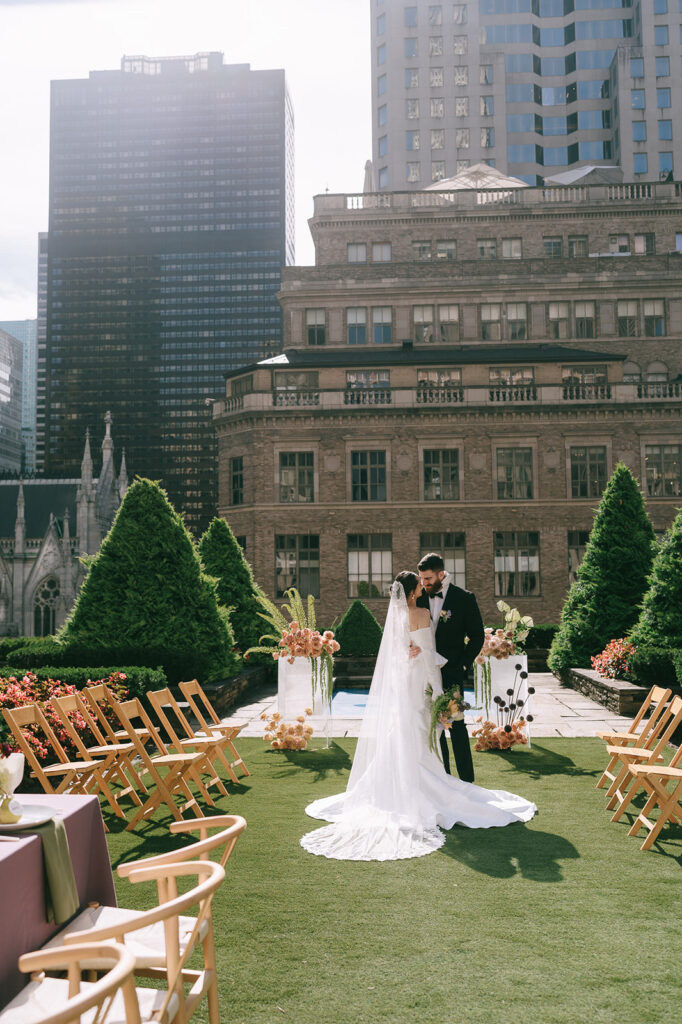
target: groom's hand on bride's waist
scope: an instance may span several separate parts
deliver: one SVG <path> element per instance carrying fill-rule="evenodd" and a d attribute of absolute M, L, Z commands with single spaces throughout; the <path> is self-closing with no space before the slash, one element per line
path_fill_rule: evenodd
<path fill-rule="evenodd" d="M 410 643 L 409 648 L 409 652 L 408 657 L 411 659 L 417 657 L 421 652 L 421 648 L 413 643 Z"/>

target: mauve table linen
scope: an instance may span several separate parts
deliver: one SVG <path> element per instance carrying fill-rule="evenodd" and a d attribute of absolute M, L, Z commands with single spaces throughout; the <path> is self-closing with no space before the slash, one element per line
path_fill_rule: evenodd
<path fill-rule="evenodd" d="M 41 839 L 35 835 L 16 842 L 0 842 L 0 1008 L 10 1001 L 29 979 L 18 971 L 17 960 L 21 954 L 38 949 L 59 930 L 59 926 L 47 921 Z M 17 793 L 17 799 L 24 805 L 38 805 L 53 808 L 62 817 L 66 830 L 81 910 L 92 902 L 116 906 L 115 889 L 99 802 L 96 796 L 29 794 Z"/>

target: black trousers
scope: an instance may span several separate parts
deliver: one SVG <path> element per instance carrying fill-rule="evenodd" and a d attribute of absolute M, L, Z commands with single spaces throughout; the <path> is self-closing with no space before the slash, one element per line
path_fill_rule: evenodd
<path fill-rule="evenodd" d="M 463 720 L 452 722 L 450 733 L 458 777 L 463 781 L 474 783 L 474 767 L 468 733 Z M 449 753 L 445 730 L 440 735 L 440 747 L 446 773 L 451 775 Z"/>

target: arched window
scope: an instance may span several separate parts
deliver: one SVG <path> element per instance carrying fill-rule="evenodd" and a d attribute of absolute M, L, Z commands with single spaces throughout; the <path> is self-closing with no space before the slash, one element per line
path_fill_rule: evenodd
<path fill-rule="evenodd" d="M 60 593 L 58 580 L 53 577 L 47 577 L 37 588 L 34 597 L 34 636 L 46 636 L 54 634 L 55 630 L 56 608 Z"/>
<path fill-rule="evenodd" d="M 659 383 L 668 381 L 668 369 L 666 365 L 659 361 L 648 363 L 646 379 L 648 383 Z"/>
<path fill-rule="evenodd" d="M 639 366 L 637 363 L 630 361 L 625 361 L 623 369 L 623 382 L 629 384 L 640 383 L 641 379 L 641 371 Z"/>

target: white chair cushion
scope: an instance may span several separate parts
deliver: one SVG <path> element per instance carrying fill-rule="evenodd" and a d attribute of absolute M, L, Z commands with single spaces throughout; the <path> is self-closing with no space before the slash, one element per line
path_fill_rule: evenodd
<path fill-rule="evenodd" d="M 100 906 L 92 908 L 88 908 L 79 914 L 42 948 L 57 948 L 63 945 L 63 936 L 95 929 L 108 928 L 124 924 L 143 916 L 143 912 L 108 906 Z M 164 927 L 161 921 L 126 934 L 124 938 L 125 945 L 135 956 L 137 968 L 166 966 Z M 180 953 L 184 953 L 196 922 L 196 918 L 179 916 L 179 931 Z M 199 930 L 198 941 L 201 942 L 206 937 L 209 925 L 205 919 Z M 87 942 L 88 938 L 84 936 L 82 941 Z"/>
<path fill-rule="evenodd" d="M 68 981 L 47 977 L 40 981 L 30 982 L 0 1013 L 0 1024 L 41 1024 L 66 1004 L 68 997 Z M 142 1023 L 150 1021 L 155 1011 L 161 1008 L 165 995 L 165 991 L 157 989 L 136 988 Z M 100 1024 L 126 1024 L 124 1001 L 119 991 L 114 997 L 108 1011 Z M 165 1020 L 171 1023 L 177 1014 L 179 1007 L 178 997 L 175 993 L 169 1001 Z M 97 1011 L 93 1008 L 82 1015 L 80 1024 L 91 1024 Z M 93 986 L 89 983 L 83 983 L 80 990 L 84 992 Z"/>

